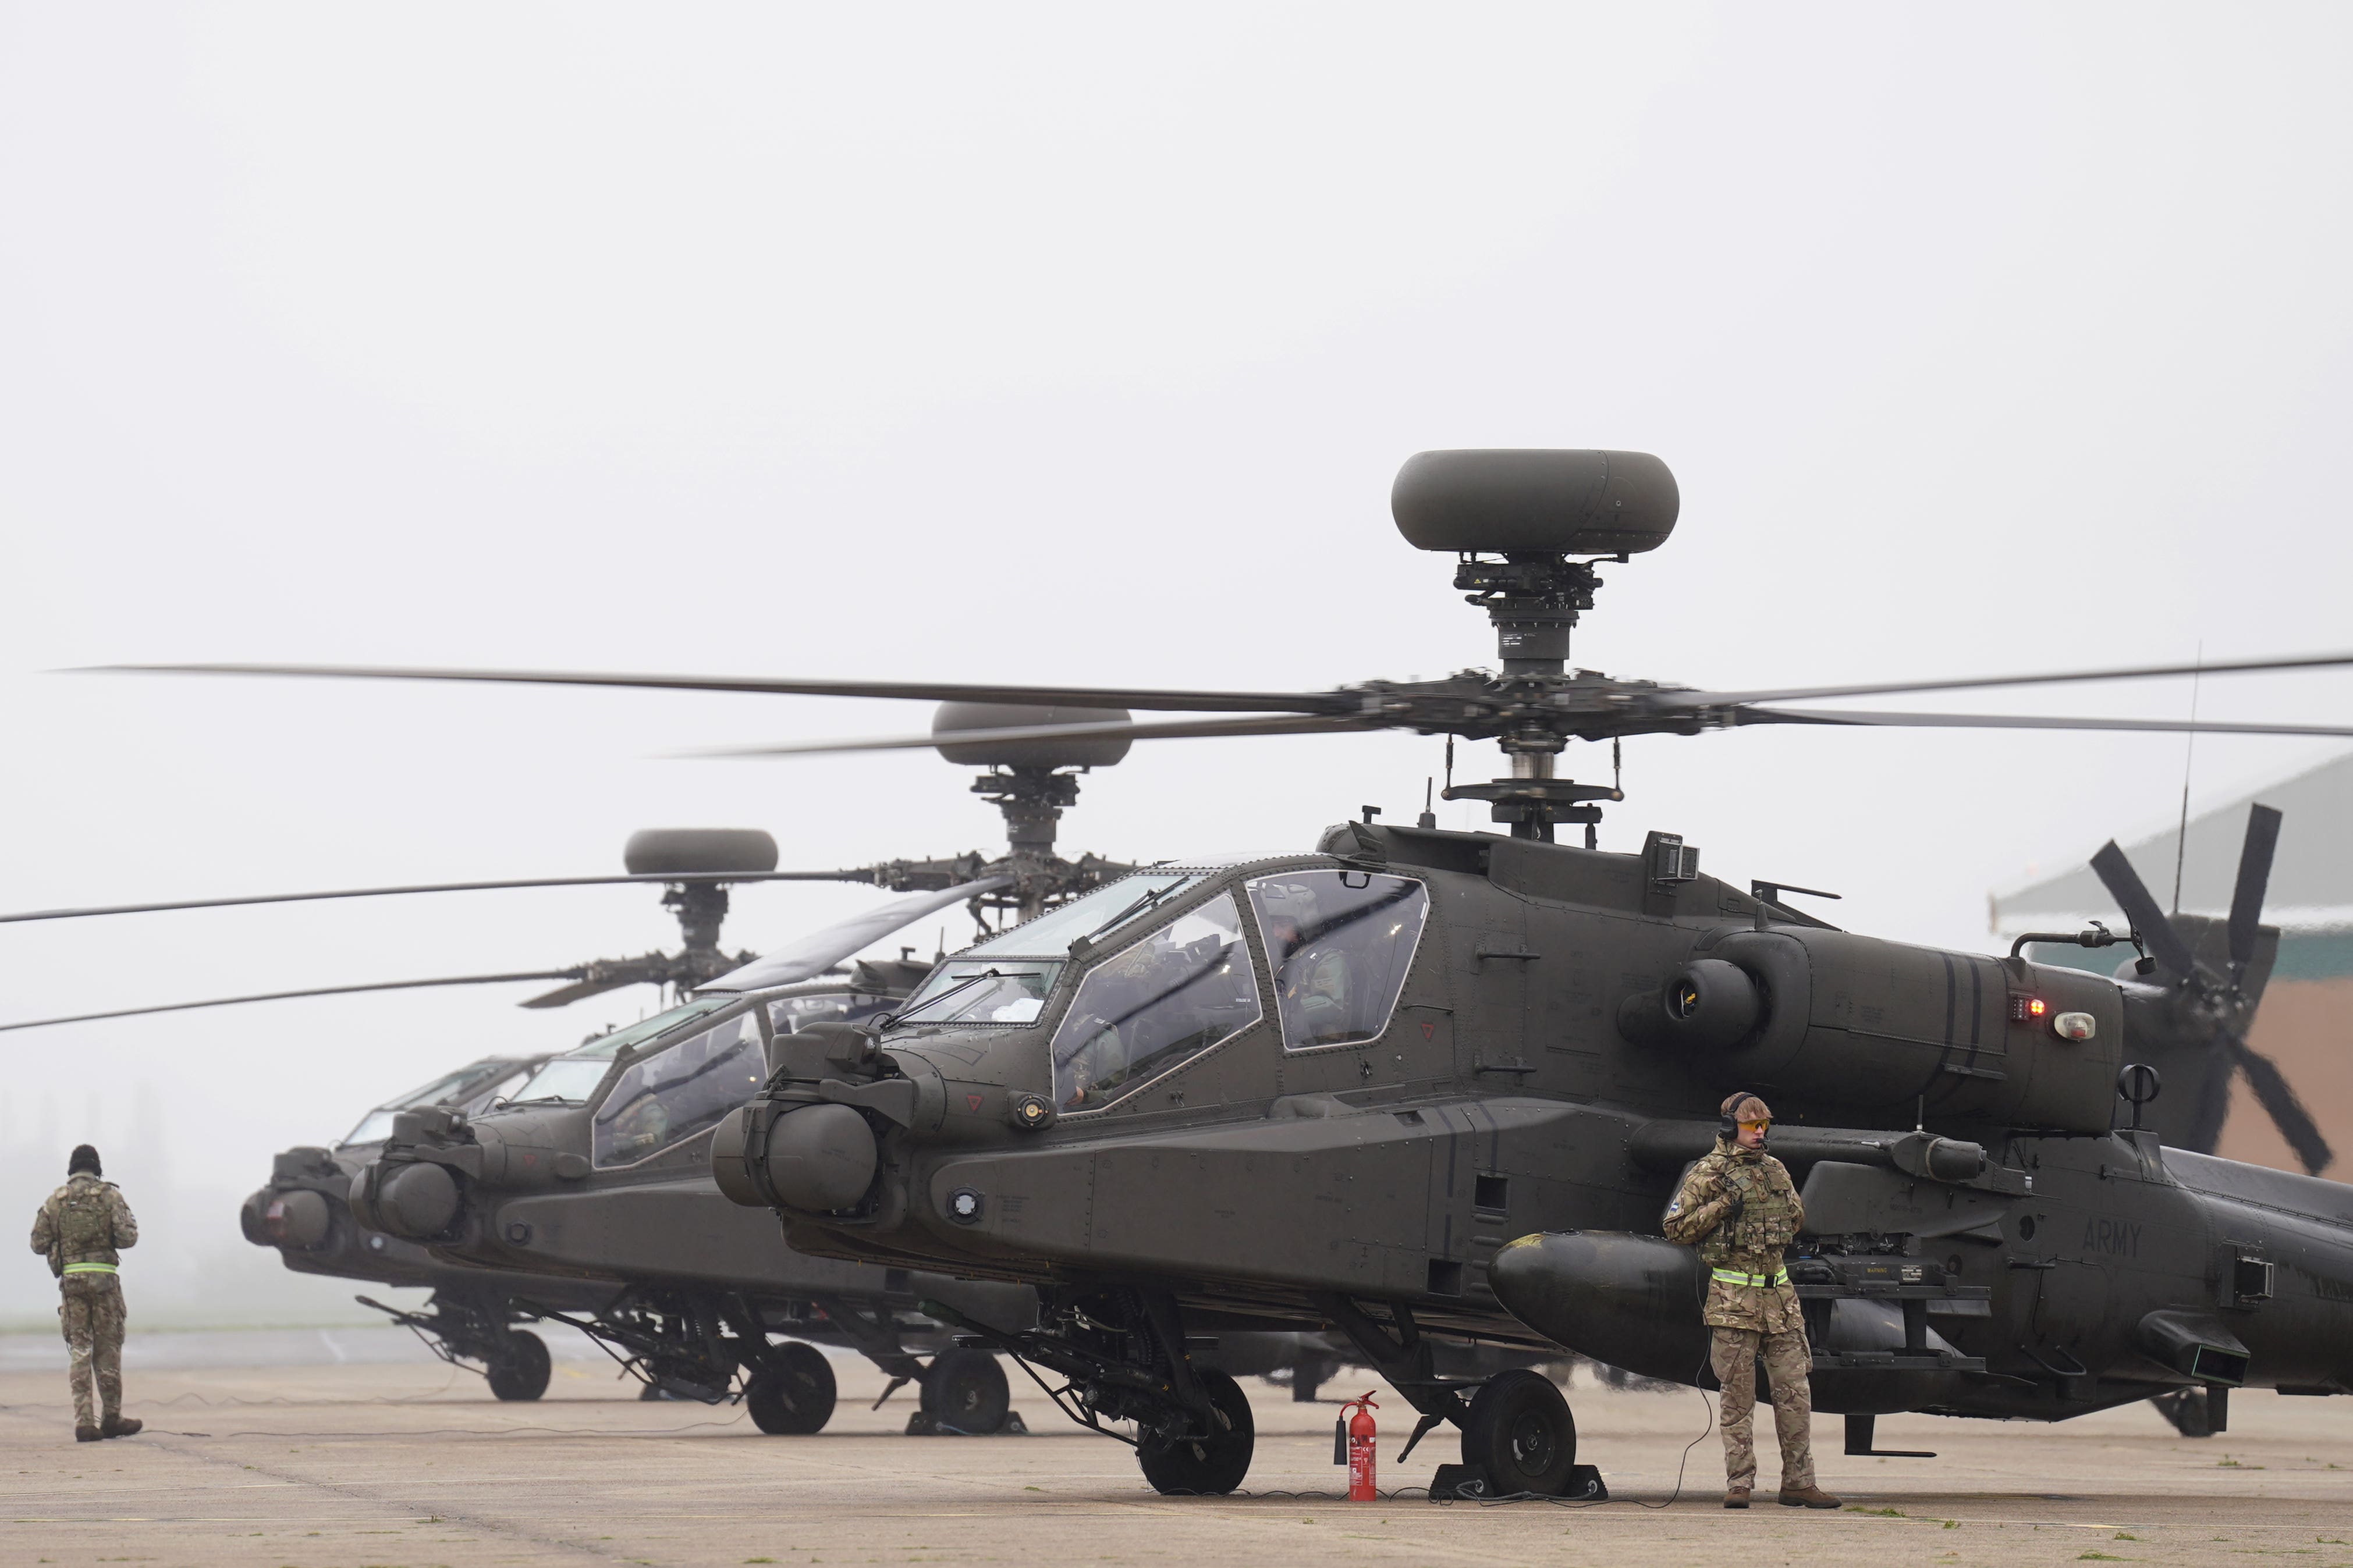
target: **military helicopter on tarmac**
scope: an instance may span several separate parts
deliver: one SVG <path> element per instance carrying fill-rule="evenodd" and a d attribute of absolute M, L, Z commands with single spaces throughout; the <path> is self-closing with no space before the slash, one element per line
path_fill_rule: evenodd
<path fill-rule="evenodd" d="M 1008 1392 L 993 1355 L 941 1345 L 936 1326 L 912 1319 L 902 1276 L 791 1255 L 769 1224 L 718 1199 L 699 1151 L 682 1160 L 676 1151 L 756 1087 L 758 1074 L 731 1076 L 716 1062 L 629 1107 L 633 1139 L 662 1144 L 614 1162 L 598 1139 L 597 1166 L 624 1165 L 618 1192 L 570 1169 L 570 1224 L 545 1225 L 548 1267 L 433 1255 L 423 1243 L 449 1240 L 447 1226 L 414 1226 L 417 1181 L 396 1182 L 388 1205 L 353 1197 L 392 1139 L 421 1115 L 460 1121 L 554 1092 L 578 1096 L 582 1060 L 595 1061 L 589 1083 L 647 1034 L 644 1026 L 603 1035 L 560 1057 L 480 1062 L 372 1111 L 337 1148 L 301 1146 L 276 1156 L 270 1182 L 241 1205 L 241 1229 L 256 1244 L 277 1247 L 290 1268 L 434 1289 L 421 1313 L 380 1307 L 456 1364 L 480 1363 L 499 1398 L 538 1398 L 551 1370 L 544 1342 L 515 1324 L 543 1318 L 566 1322 L 604 1344 L 654 1393 L 715 1401 L 739 1392 L 763 1431 L 813 1432 L 831 1415 L 834 1379 L 823 1355 L 802 1340 L 848 1342 L 923 1393 L 915 1426 L 992 1431 L 1006 1422 Z M 948 877 L 980 857 L 838 873 L 777 873 L 775 840 L 755 830 L 665 829 L 638 833 L 625 849 L 628 879 L 555 879 L 34 912 L 16 921 L 334 897 L 630 880 L 659 880 L 685 933 L 681 950 L 554 971 L 452 980 L 565 979 L 569 984 L 522 1004 L 553 1008 L 635 983 L 683 992 L 751 965 L 762 973 L 771 1028 L 867 1016 L 905 994 L 929 965 L 846 958 L 904 925 L 965 901 L 981 917 L 1024 886 L 1010 876 Z M 760 958 L 719 948 L 730 882 L 824 878 L 921 889 Z M 1051 858 L 1050 818 L 1041 857 L 1033 827 L 1022 867 L 1031 896 L 1053 897 L 1050 878 L 1093 874 Z M 110 1011 L 104 1018 L 300 995 L 410 988 L 399 983 Z M 647 1184 L 682 1166 L 685 1183 Z"/>
<path fill-rule="evenodd" d="M 533 1400 L 543 1393 L 552 1372 L 545 1342 L 521 1324 L 532 1317 L 512 1305 L 518 1293 L 559 1310 L 596 1313 L 619 1292 L 615 1286 L 551 1276 L 518 1277 L 508 1271 L 460 1268 L 441 1262 L 416 1243 L 353 1224 L 345 1200 L 352 1176 L 380 1146 L 396 1113 L 435 1105 L 471 1113 L 521 1084 L 546 1058 L 484 1058 L 371 1110 L 335 1147 L 296 1147 L 275 1157 L 270 1184 L 248 1196 L 240 1208 L 240 1226 L 248 1241 L 278 1249 L 287 1268 L 301 1272 L 432 1291 L 424 1311 L 405 1311 L 360 1297 L 413 1330 L 440 1358 L 483 1373 L 492 1392 L 502 1400 Z"/>
<path fill-rule="evenodd" d="M 1575 1421 L 1557 1389 L 1529 1372 L 1449 1379 L 1433 1363 L 1432 1332 L 1574 1350 L 1648 1377 L 1706 1382 L 1694 1260 L 1656 1233 L 1678 1170 L 1712 1145 L 1727 1090 L 1761 1089 L 1782 1113 L 1774 1148 L 1800 1175 L 1813 1234 L 1793 1266 L 1815 1330 L 1817 1406 L 1848 1413 L 1848 1451 L 1867 1454 L 1879 1411 L 2057 1418 L 2189 1388 L 2225 1420 L 2230 1386 L 2353 1393 L 2353 1188 L 2166 1148 L 2140 1119 L 2163 1085 L 2143 1054 L 2234 1015 L 2256 954 L 2267 854 L 2252 851 L 2215 977 L 2152 904 L 2127 903 L 2138 937 L 2174 977 L 2155 1004 L 2085 972 L 1881 942 L 1804 916 L 1764 882 L 1745 892 L 1699 870 L 1697 847 L 1652 831 L 1637 855 L 1592 848 L 1598 804 L 1620 792 L 1556 776 L 1567 742 L 1768 724 L 2184 730 L 2165 721 L 1860 711 L 1796 704 L 1905 691 L 2191 674 L 2189 667 L 1736 691 L 1696 690 L 1567 669 L 1568 634 L 1601 584 L 1594 565 L 1664 543 L 1681 505 L 1666 465 L 1641 453 L 1425 452 L 1399 473 L 1392 510 L 1410 543 L 1457 556 L 1455 582 L 1496 626 L 1502 670 L 1320 692 L 1217 692 L 243 666 L 237 672 L 540 681 L 1159 710 L 1209 717 L 981 730 L 960 742 L 1407 730 L 1500 741 L 1510 775 L 1447 795 L 1486 801 L 1509 837 L 1345 822 L 1304 854 L 1151 867 L 992 936 L 940 964 L 907 1005 L 869 1025 L 825 1024 L 767 1039 L 764 1089 L 716 1130 L 711 1172 L 731 1199 L 777 1213 L 799 1251 L 1035 1285 L 1042 1308 L 1031 1326 L 934 1301 L 935 1316 L 1061 1380 L 1056 1399 L 1080 1424 L 1134 1445 L 1146 1479 L 1163 1491 L 1230 1491 L 1250 1464 L 1250 1408 L 1231 1377 L 1196 1364 L 1187 1336 L 1231 1328 L 1337 1329 L 1420 1414 L 1414 1439 L 1450 1421 L 1487 1491 L 1559 1493 L 1576 1470 Z M 2353 665 L 2335 654 L 2205 666 L 2204 673 Z M 2203 731 L 2341 735 L 2339 727 L 2198 723 Z M 1553 842 L 1560 823 L 1585 824 L 1587 847 Z"/>
<path fill-rule="evenodd" d="M 484 1062 L 375 1110 L 338 1147 L 301 1146 L 276 1156 L 270 1184 L 247 1198 L 239 1218 L 248 1240 L 276 1247 L 294 1269 L 434 1289 L 425 1311 L 385 1310 L 453 1363 L 480 1363 L 500 1398 L 537 1398 L 551 1371 L 544 1343 L 517 1324 L 550 1316 L 585 1331 L 644 1378 L 647 1394 L 713 1399 L 741 1384 L 764 1430 L 815 1430 L 831 1410 L 831 1373 L 807 1346 L 767 1346 L 767 1333 L 852 1343 L 923 1395 L 910 1429 L 993 1430 L 1005 1421 L 1009 1392 L 992 1356 L 947 1347 L 926 1364 L 905 1347 L 910 1336 L 936 1349 L 936 1326 L 914 1321 L 903 1275 L 792 1257 L 767 1221 L 718 1199 L 697 1136 L 758 1083 L 711 1068 L 612 1110 L 668 1151 L 650 1160 L 610 1158 L 596 1085 L 617 1057 L 634 1064 L 668 1051 L 659 1019 L 624 1040 L 596 1037 L 543 1078 L 548 1060 Z M 1114 764 L 1128 748 L 1124 740 L 944 748 L 949 760 L 989 766 L 974 786 L 1005 811 L 1011 849 L 1002 859 L 899 860 L 854 872 L 781 874 L 875 882 L 916 896 L 759 960 L 720 951 L 727 880 L 776 879 L 775 841 L 753 830 L 647 830 L 630 839 L 624 860 L 631 879 L 674 878 L 664 896 L 686 933 L 682 950 L 529 976 L 573 981 L 523 1005 L 558 1006 L 631 983 L 687 990 L 753 963 L 771 1033 L 871 1016 L 903 999 L 930 965 L 868 960 L 816 973 L 899 925 L 965 900 L 985 933 L 989 914 L 1017 918 L 1134 868 L 1088 854 L 1073 863 L 1054 855 L 1055 824 L 1078 794 L 1074 769 Z M 409 1173 L 409 1152 L 396 1146 L 362 1220 L 347 1200 L 398 1129 L 428 1111 L 459 1125 L 501 1111 L 509 1101 L 541 1101 L 537 1115 L 572 1121 L 570 1149 L 547 1151 L 547 1167 L 564 1176 L 561 1218 L 501 1216 L 505 1198 L 546 1199 L 527 1154 L 511 1184 L 478 1170 L 465 1180 L 467 1198 L 489 1206 L 420 1226 L 416 1188 L 439 1173 Z M 1233 1372 L 1288 1377 L 1301 1398 L 1350 1358 L 1312 1335 L 1229 1336 L 1217 1360 Z M 16 920 L 270 900 L 255 899 L 37 912 Z M 994 709 L 977 716 L 1003 725 L 1065 717 L 1051 710 Z M 450 886 L 449 890 L 575 884 L 592 878 Z M 972 727 L 975 710 L 948 707 L 943 727 Z M 587 1100 L 586 1120 L 560 1107 L 565 1097 Z M 540 1094 L 559 1078 L 572 1086 L 551 1103 Z M 441 890 L 409 887 L 308 897 Z"/>

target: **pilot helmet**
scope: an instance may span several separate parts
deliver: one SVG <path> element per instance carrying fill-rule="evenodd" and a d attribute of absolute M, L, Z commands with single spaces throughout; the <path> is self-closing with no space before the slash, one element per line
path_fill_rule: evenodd
<path fill-rule="evenodd" d="M 1269 920 L 1289 920 L 1303 934 L 1317 923 L 1320 912 L 1317 899 L 1308 884 L 1269 881 L 1257 889 L 1261 908 Z"/>

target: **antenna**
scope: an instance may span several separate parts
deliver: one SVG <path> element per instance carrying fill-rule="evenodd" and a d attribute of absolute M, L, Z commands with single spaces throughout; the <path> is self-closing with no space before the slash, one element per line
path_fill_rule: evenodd
<path fill-rule="evenodd" d="M 1426 775 L 1425 787 L 1425 805 L 1418 818 L 1417 825 L 1421 829 L 1436 829 L 1437 822 L 1433 806 L 1433 795 L 1434 781 Z"/>
<path fill-rule="evenodd" d="M 2177 840 L 2177 865 L 2172 900 L 2172 913 L 2178 916 L 2180 911 L 2180 900 L 2186 849 L 2186 831 L 2190 789 L 2191 764 L 2194 760 L 2195 725 L 2202 669 L 2202 638 L 2197 645 L 2189 714 L 2190 727 L 2185 745 L 2185 770 Z"/>

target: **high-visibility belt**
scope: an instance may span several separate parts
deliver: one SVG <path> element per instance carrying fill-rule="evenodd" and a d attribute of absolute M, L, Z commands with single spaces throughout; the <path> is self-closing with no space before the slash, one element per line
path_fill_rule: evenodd
<path fill-rule="evenodd" d="M 68 1275 L 81 1273 L 98 1273 L 111 1275 L 118 1273 L 118 1266 L 102 1262 L 76 1262 L 64 1265 L 63 1272 Z"/>
<path fill-rule="evenodd" d="M 1712 1278 L 1717 1281 L 1756 1288 L 1789 1284 L 1789 1274 L 1785 1266 L 1773 1275 L 1755 1274 L 1720 1268 L 1712 1269 Z"/>

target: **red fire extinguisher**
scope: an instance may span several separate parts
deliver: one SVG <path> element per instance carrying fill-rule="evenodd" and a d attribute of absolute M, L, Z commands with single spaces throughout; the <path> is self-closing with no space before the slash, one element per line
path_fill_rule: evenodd
<path fill-rule="evenodd" d="M 1345 1417 L 1345 1455 L 1349 1481 L 1348 1499 L 1353 1501 L 1377 1500 L 1376 1478 L 1376 1422 L 1369 1411 L 1378 1408 L 1370 1393 L 1344 1405 L 1344 1412 L 1355 1412 Z"/>

